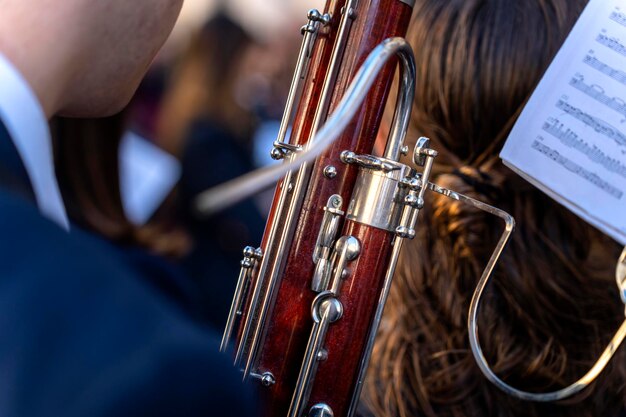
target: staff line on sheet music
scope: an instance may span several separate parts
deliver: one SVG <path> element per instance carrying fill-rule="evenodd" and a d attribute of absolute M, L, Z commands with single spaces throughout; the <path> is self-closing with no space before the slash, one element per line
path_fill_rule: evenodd
<path fill-rule="evenodd" d="M 586 141 L 570 129 L 565 126 L 557 118 L 550 118 L 543 124 L 542 129 L 556 138 L 563 144 L 580 152 L 593 162 L 602 166 L 609 171 L 626 178 L 626 166 L 617 159 L 609 157 L 601 150 L 595 144 L 591 145 Z"/>
<path fill-rule="evenodd" d="M 626 102 L 620 98 L 616 97 L 610 97 L 605 94 L 605 89 L 596 84 L 586 84 L 584 80 L 584 76 L 578 74 L 571 79 L 569 84 L 593 99 L 603 104 L 609 108 L 617 112 L 626 117 Z"/>
<path fill-rule="evenodd" d="M 616 128 L 607 123 L 588 114 L 576 107 L 568 103 L 560 98 L 555 106 L 579 120 L 599 133 L 615 141 L 619 146 L 626 146 L 626 136 Z"/>
<path fill-rule="evenodd" d="M 616 22 L 625 27 L 626 27 L 626 16 L 623 12 L 613 11 L 610 16 L 610 19 Z"/>
<path fill-rule="evenodd" d="M 587 54 L 583 61 L 586 64 L 606 75 L 614 79 L 624 85 L 626 85 L 626 72 L 621 71 L 614 68 L 601 61 L 595 57 Z"/>
<path fill-rule="evenodd" d="M 569 171 L 599 188 L 611 196 L 619 200 L 623 197 L 623 192 L 617 188 L 601 178 L 596 174 L 587 170 L 579 165 L 560 154 L 559 152 L 541 143 L 535 139 L 532 145 L 532 149 L 536 150 L 557 163 Z"/>
<path fill-rule="evenodd" d="M 623 45 L 618 38 L 614 37 L 610 37 L 603 33 L 601 33 L 597 36 L 596 41 L 601 44 L 626 57 L 626 46 Z"/>

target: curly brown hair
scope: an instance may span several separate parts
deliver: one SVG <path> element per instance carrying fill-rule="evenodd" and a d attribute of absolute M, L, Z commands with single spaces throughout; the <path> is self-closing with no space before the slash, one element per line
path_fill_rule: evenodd
<path fill-rule="evenodd" d="M 434 172 L 434 182 L 505 209 L 515 216 L 518 225 L 498 267 L 479 314 L 481 344 L 495 372 L 513 386 L 536 392 L 558 389 L 580 378 L 592 365 L 622 321 L 624 312 L 614 280 L 614 267 L 620 251 L 619 246 L 506 169 L 496 157 L 522 107 L 584 7 L 586 0 L 417 0 L 410 37 L 418 62 L 413 124 L 418 133 L 430 137 L 441 155 Z M 626 411 L 626 352 L 621 348 L 600 378 L 579 396 L 558 404 L 527 403 L 505 395 L 483 377 L 470 351 L 466 325 L 470 298 L 502 227 L 497 221 L 445 197 L 431 197 L 422 215 L 417 237 L 404 249 L 374 351 L 364 398 L 369 411 L 377 416 L 526 416 L 615 416 Z"/>

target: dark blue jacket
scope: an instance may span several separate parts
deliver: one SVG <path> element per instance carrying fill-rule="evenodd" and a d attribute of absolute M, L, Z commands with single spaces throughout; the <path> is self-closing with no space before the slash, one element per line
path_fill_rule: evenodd
<path fill-rule="evenodd" d="M 41 216 L 34 205 L 16 193 L 0 177 L 0 417 L 129 416 L 253 416 L 257 414 L 254 397 L 249 387 L 244 387 L 229 358 L 218 354 L 218 335 L 193 321 L 165 295 L 121 261 L 119 254 L 108 245 L 78 231 L 68 234 Z M 0 140 L 6 145 L 10 139 L 0 122 Z M 0 151 L 0 164 L 6 168 L 15 162 L 4 162 Z"/>

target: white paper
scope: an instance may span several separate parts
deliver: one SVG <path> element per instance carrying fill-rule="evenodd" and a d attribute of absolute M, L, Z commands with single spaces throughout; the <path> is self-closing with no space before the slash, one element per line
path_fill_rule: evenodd
<path fill-rule="evenodd" d="M 626 0 L 591 0 L 529 101 L 512 131 L 500 156 L 505 164 L 584 219 L 626 246 Z"/>
<path fill-rule="evenodd" d="M 144 225 L 160 206 L 181 177 L 181 168 L 178 160 L 145 139 L 131 132 L 127 132 L 122 141 L 119 152 L 120 170 L 120 184 L 122 200 L 126 216 L 133 223 L 137 225 Z"/>

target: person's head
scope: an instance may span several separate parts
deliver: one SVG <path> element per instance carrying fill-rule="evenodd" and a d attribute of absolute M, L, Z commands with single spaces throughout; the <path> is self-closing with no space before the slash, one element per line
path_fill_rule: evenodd
<path fill-rule="evenodd" d="M 225 14 L 220 12 L 208 20 L 204 25 L 191 39 L 187 48 L 182 54 L 169 81 L 168 90 L 164 97 L 157 127 L 157 136 L 159 145 L 171 153 L 180 154 L 191 125 L 199 119 L 209 120 L 236 137 L 249 138 L 252 124 L 252 115 L 248 109 L 244 109 L 238 101 L 236 88 L 242 77 L 241 65 L 254 42 L 242 26 Z"/>
<path fill-rule="evenodd" d="M 417 69 L 417 84 L 412 123 L 419 131 L 437 142 L 437 146 L 459 164 L 477 165 L 497 155 L 521 109 L 584 6 L 588 0 L 461 0 L 447 1 L 417 0 L 409 37 L 416 55 Z"/>
<path fill-rule="evenodd" d="M 48 116 L 58 113 L 74 116 L 104 116 L 117 112 L 128 102 L 152 60 L 172 29 L 184 0 L 62 0 L 0 0 L 0 53 L 6 54 L 17 66 L 31 84 L 38 95 Z"/>
<path fill-rule="evenodd" d="M 587 0 L 416 0 L 409 38 L 416 54 L 417 84 L 412 127 L 421 135 L 428 136 L 440 154 L 432 181 L 509 211 L 516 218 L 517 228 L 485 295 L 479 316 L 481 344 L 489 361 L 506 381 L 528 391 L 550 391 L 574 382 L 589 369 L 619 325 L 623 312 L 612 274 L 620 247 L 506 169 L 497 157 L 521 109 L 586 4 Z M 377 416 L 585 416 L 608 415 L 624 408 L 624 381 L 626 369 L 624 354 L 619 352 L 595 385 L 570 402 L 575 406 L 527 403 L 502 393 L 481 374 L 470 351 L 466 326 L 470 299 L 482 271 L 503 227 L 499 221 L 447 198 L 429 195 L 418 228 L 416 239 L 405 246 L 371 362 L 367 401 Z"/>

